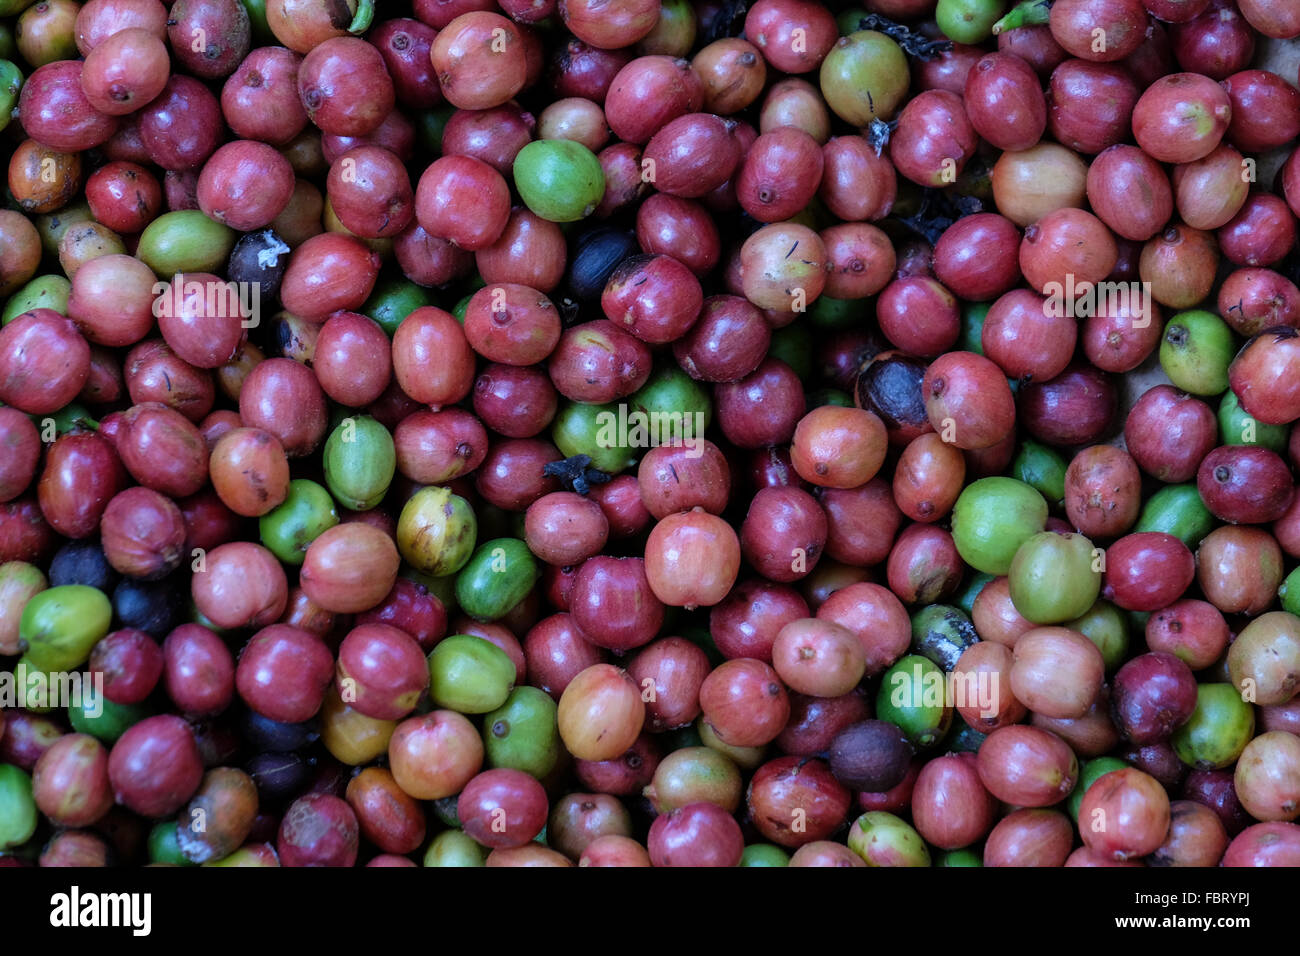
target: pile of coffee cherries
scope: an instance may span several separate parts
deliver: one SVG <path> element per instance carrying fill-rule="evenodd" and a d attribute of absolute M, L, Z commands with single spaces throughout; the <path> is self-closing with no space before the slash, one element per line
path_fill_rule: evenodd
<path fill-rule="evenodd" d="M 0 0 L 0 139 L 8 180 L 0 230 L 0 866 L 1300 866 L 1300 292 L 1299 5 L 1292 0 L 626 0 Z"/>

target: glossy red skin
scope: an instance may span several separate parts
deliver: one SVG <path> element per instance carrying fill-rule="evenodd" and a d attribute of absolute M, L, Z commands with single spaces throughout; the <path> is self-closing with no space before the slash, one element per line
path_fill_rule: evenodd
<path fill-rule="evenodd" d="M 0 409 L 0 450 L 4 451 L 0 458 L 0 502 L 12 501 L 26 490 L 35 476 L 42 449 L 42 442 L 36 426 L 29 417 L 12 408 Z"/>
<path fill-rule="evenodd" d="M 1188 665 L 1172 654 L 1165 652 L 1149 652 L 1130 659 L 1116 672 L 1112 684 L 1111 707 L 1117 725 L 1129 740 L 1140 746 L 1161 742 L 1190 718 L 1196 703 L 1196 679 Z"/>
<path fill-rule="evenodd" d="M 1069 58 L 1069 54 L 1057 43 L 1046 24 L 1036 24 L 1002 31 L 997 38 L 999 51 L 1015 54 L 1030 64 L 1041 79 L 1046 80 L 1057 66 Z"/>
<path fill-rule="evenodd" d="M 728 181 L 743 157 L 740 144 L 732 134 L 734 122 L 707 113 L 687 113 L 668 122 L 658 129 L 646 144 L 643 159 L 654 163 L 656 189 L 667 194 L 688 198 L 699 198 L 707 195 Z"/>
<path fill-rule="evenodd" d="M 696 321 L 703 303 L 703 296 L 698 280 L 683 264 L 667 255 L 632 257 L 620 264 L 610 277 L 601 297 L 601 308 L 609 320 L 642 341 L 652 345 L 665 344 L 680 338 Z"/>
<path fill-rule="evenodd" d="M 1224 867 L 1259 866 L 1290 867 L 1300 865 L 1300 825 L 1278 821 L 1279 822 L 1257 823 L 1248 827 L 1236 836 L 1228 846 L 1220 863 Z"/>
<path fill-rule="evenodd" d="M 259 363 L 248 376 L 240 392 L 239 401 L 240 416 L 246 426 L 260 428 L 278 438 L 289 458 L 300 457 L 311 453 L 324 437 L 328 424 L 323 394 L 315 376 L 309 368 L 291 359 L 272 358 Z"/>
<path fill-rule="evenodd" d="M 3 732 L 0 736 L 0 758 L 30 773 L 41 756 L 59 739 L 67 733 L 66 727 L 51 717 L 36 714 L 20 709 L 7 710 Z"/>
<path fill-rule="evenodd" d="M 1011 221 L 994 213 L 980 213 L 961 218 L 942 234 L 934 248 L 934 275 L 957 296 L 976 301 L 993 300 L 1010 290 L 1021 278 L 1017 255 L 1021 234 Z"/>
<path fill-rule="evenodd" d="M 1050 310 L 1044 297 L 1028 289 L 1015 289 L 999 297 L 988 310 L 981 332 L 983 353 L 998 365 L 1008 378 L 1020 379 L 1027 377 L 1034 381 L 1050 379 L 1064 371 L 1073 355 L 1078 333 L 1078 321 L 1061 310 Z"/>
<path fill-rule="evenodd" d="M 930 843 L 943 849 L 958 849 L 975 843 L 993 827 L 998 807 L 997 802 L 985 788 L 977 771 L 977 757 L 973 754 L 952 754 L 933 759 L 921 768 L 911 797 L 912 819 L 922 836 Z"/>
<path fill-rule="evenodd" d="M 1300 133 L 1300 92 L 1279 76 L 1266 70 L 1244 70 L 1227 78 L 1224 82 L 1232 107 L 1232 115 L 1227 135 L 1230 142 L 1243 152 L 1256 153 L 1286 145 Z"/>
<path fill-rule="evenodd" d="M 594 44 L 572 37 L 567 43 L 556 45 L 544 62 L 539 44 L 537 54 L 529 53 L 529 83 L 539 78 L 543 70 L 554 98 L 577 97 L 587 99 L 598 105 L 603 105 L 613 80 L 622 68 L 632 61 L 634 54 L 632 48 L 619 49 L 609 44 Z M 532 44 L 538 36 L 536 31 L 529 29 L 522 32 L 526 43 Z"/>
<path fill-rule="evenodd" d="M 697 72 L 692 69 L 688 61 L 655 54 L 632 60 L 614 76 L 605 99 L 604 107 L 607 121 L 616 136 L 628 143 L 643 144 L 649 141 L 656 131 L 673 119 L 699 110 L 703 103 L 703 84 Z"/>
<path fill-rule="evenodd" d="M 611 10 L 606 5 L 589 0 L 561 0 L 558 9 L 565 26 L 582 41 L 603 49 L 616 49 L 636 43 L 654 29 L 658 20 L 660 7 L 656 0 L 635 0 Z"/>
<path fill-rule="evenodd" d="M 58 536 L 43 518 L 35 496 L 17 498 L 0 507 L 0 562 L 20 560 L 30 562 L 37 561 L 54 549 Z"/>
<path fill-rule="evenodd" d="M 603 761 L 589 761 L 578 759 L 574 761 L 574 771 L 580 785 L 587 790 L 619 796 L 639 795 L 651 783 L 662 756 L 662 749 L 655 735 L 642 733 L 631 748 L 618 757 Z"/>
<path fill-rule="evenodd" d="M 215 385 L 210 371 L 196 368 L 180 358 L 165 341 L 152 339 L 141 342 L 127 353 L 124 363 L 124 372 L 128 395 L 136 405 L 161 404 L 180 413 L 191 422 L 198 422 L 208 415 L 215 401 Z"/>
<path fill-rule="evenodd" d="M 50 446 L 37 490 L 42 512 L 46 519 L 56 531 L 69 538 L 83 538 L 95 533 L 110 499 L 127 485 L 127 474 L 112 444 L 94 432 L 78 430 L 60 437 Z"/>
<path fill-rule="evenodd" d="M 788 218 L 803 209 L 815 194 L 822 177 L 824 159 L 820 145 L 807 133 L 793 127 L 780 127 L 760 135 L 743 160 L 735 180 L 737 198 L 742 208 L 760 222 L 777 222 Z"/>
<path fill-rule="evenodd" d="M 527 439 L 507 439 L 492 445 L 483 463 L 474 475 L 474 486 L 480 496 L 492 504 L 510 511 L 523 511 L 534 501 L 546 494 L 561 489 L 558 480 L 543 473 L 545 464 L 562 458 L 557 448 L 546 440 L 531 438 Z"/>
<path fill-rule="evenodd" d="M 1231 104 L 1227 94 L 1219 85 L 1203 75 L 1188 73 L 1179 73 L 1161 78 L 1143 94 L 1134 108 L 1132 123 L 1135 137 L 1143 150 L 1161 162 L 1186 163 L 1206 156 L 1216 148 L 1226 132 L 1231 115 Z"/>
<path fill-rule="evenodd" d="M 149 403 L 133 406 L 127 413 L 124 420 L 125 431 L 115 445 L 123 464 L 135 479 L 151 489 L 172 497 L 183 497 L 196 493 L 206 483 L 208 472 L 208 450 L 196 426 L 178 412 L 161 404 Z"/>
<path fill-rule="evenodd" d="M 965 566 L 957 552 L 951 533 L 944 529 L 927 524 L 917 523 L 908 526 L 898 537 L 887 561 L 886 573 L 890 589 L 906 603 L 934 603 L 952 595 L 960 584 Z"/>
<path fill-rule="evenodd" d="M 474 352 L 491 361 L 523 366 L 532 365 L 545 360 L 554 348 L 561 335 L 561 319 L 554 305 L 545 295 L 527 286 L 511 283 L 496 283 L 479 290 L 472 296 L 466 310 L 464 325 L 466 338 Z"/>
<path fill-rule="evenodd" d="M 352 808 L 341 797 L 325 793 L 308 793 L 292 802 L 282 819 L 276 841 L 276 850 L 282 867 L 323 866 L 350 867 L 355 865 L 359 842 L 359 826 Z"/>
<path fill-rule="evenodd" d="M 133 345 L 149 334 L 154 322 L 153 308 L 155 300 L 153 288 L 157 280 L 149 267 L 139 260 L 122 254 L 114 254 L 97 258 L 83 264 L 74 274 L 67 312 L 81 332 L 90 342 L 113 347 Z"/>
<path fill-rule="evenodd" d="M 1285 424 L 1300 418 L 1300 378 L 1295 373 L 1297 355 L 1300 351 L 1300 338 L 1295 329 L 1283 327 L 1267 330 L 1251 339 L 1229 366 L 1229 382 L 1243 409 L 1261 422 L 1267 424 Z"/>
<path fill-rule="evenodd" d="M 398 18 L 383 22 L 370 30 L 369 39 L 377 48 L 382 56 L 393 83 L 397 101 L 403 106 L 416 110 L 432 109 L 442 103 L 443 99 L 431 61 L 430 52 L 438 30 L 418 20 L 409 18 Z"/>
<path fill-rule="evenodd" d="M 1109 147 L 1095 158 L 1088 171 L 1088 197 L 1095 213 L 1110 229 L 1126 239 L 1145 241 L 1159 232 L 1172 216 L 1174 208 L 1173 192 L 1163 167 L 1140 149 L 1125 144 Z"/>
<path fill-rule="evenodd" d="M 837 136 L 830 139 L 823 147 L 823 174 L 818 194 L 837 218 L 847 221 L 874 221 L 885 217 L 891 209 L 897 192 L 897 175 L 887 157 L 878 156 L 865 138 L 858 136 Z"/>
<path fill-rule="evenodd" d="M 1272 328 L 1285 327 L 1300 328 L 1300 289 L 1286 277 L 1270 269 L 1256 268 L 1243 268 L 1235 271 L 1224 280 L 1218 296 L 1218 310 L 1233 330 L 1244 336 L 1252 336 Z"/>
<path fill-rule="evenodd" d="M 362 836 L 387 853 L 370 861 L 367 866 L 415 866 L 414 862 L 397 854 L 414 852 L 425 840 L 426 822 L 422 805 L 400 789 L 392 775 L 386 768 L 366 768 L 348 782 L 345 798 L 357 816 Z"/>
<path fill-rule="evenodd" d="M 793 848 L 818 840 L 827 839 L 843 825 L 851 805 L 851 793 L 833 777 L 823 760 L 786 756 L 769 761 L 758 768 L 750 782 L 746 796 L 751 821 L 763 836 L 781 846 Z"/>
<path fill-rule="evenodd" d="M 250 140 L 258 140 L 278 147 L 289 143 L 303 130 L 308 120 L 297 91 L 297 75 L 302 59 L 300 55 L 284 48 L 275 46 L 254 48 L 223 84 L 220 101 L 225 121 L 238 136 Z"/>
<path fill-rule="evenodd" d="M 401 163 L 409 163 L 414 159 L 416 146 L 416 132 L 414 124 L 398 109 L 389 113 L 375 130 L 362 136 L 344 136 L 333 134 L 324 134 L 321 138 L 321 151 L 326 162 L 331 164 L 349 150 L 365 146 L 383 149 L 394 154 Z"/>
<path fill-rule="evenodd" d="M 392 517 L 374 510 L 361 513 L 354 518 L 345 515 L 342 522 L 317 537 L 308 548 L 298 580 L 309 598 L 324 609 L 337 614 L 358 613 L 368 610 L 383 602 L 396 580 L 401 561 L 393 537 L 395 527 Z"/>
<path fill-rule="evenodd" d="M 777 0 L 761 0 L 749 8 L 745 18 L 744 29 L 746 38 L 762 51 L 764 57 L 772 67 L 785 73 L 800 74 L 809 72 L 819 65 L 838 38 L 838 31 L 828 10 L 819 4 L 803 0 L 782 3 Z M 796 44 L 795 39 L 802 37 L 802 42 Z"/>
<path fill-rule="evenodd" d="M 1107 548 L 1103 581 L 1103 596 L 1123 609 L 1144 612 L 1155 611 L 1170 605 L 1180 598 L 1195 578 L 1195 560 L 1189 549 L 1178 538 L 1159 532 L 1142 532 L 1125 535 Z"/>
<path fill-rule="evenodd" d="M 628 665 L 628 674 L 638 686 L 653 686 L 655 690 L 654 700 L 646 701 L 646 730 L 654 732 L 686 726 L 700 714 L 699 688 L 711 668 L 707 656 L 699 646 L 679 637 L 666 637 L 653 642 L 636 655 Z"/>
<path fill-rule="evenodd" d="M 741 830 L 733 817 L 720 807 L 710 803 L 694 803 L 660 816 L 652 823 L 648 841 L 649 852 L 653 866 L 730 867 L 739 863 L 744 846 Z"/>
<path fill-rule="evenodd" d="M 440 29 L 432 44 L 430 57 L 441 91 L 449 103 L 461 109 L 488 109 L 502 105 L 522 89 L 527 80 L 528 67 L 521 27 L 497 13 L 475 11 L 463 15 Z"/>
<path fill-rule="evenodd" d="M 121 573 L 147 580 L 154 580 L 164 577 L 178 567 L 184 558 L 185 525 L 180 511 L 171 500 L 148 488 L 137 486 L 120 491 L 109 503 L 100 522 L 100 530 L 104 552 L 109 564 Z"/>
<path fill-rule="evenodd" d="M 562 612 L 543 619 L 528 631 L 522 644 L 529 684 L 544 691 L 557 701 L 570 681 L 579 673 L 592 665 L 605 662 L 606 652 L 587 641 L 574 624 L 570 615 Z"/>
<path fill-rule="evenodd" d="M 219 546 L 205 557 L 205 571 L 193 575 L 190 594 L 199 610 L 219 628 L 263 628 L 278 620 L 286 609 L 288 585 L 283 568 L 266 548 L 248 541 L 236 541 Z"/>
<path fill-rule="evenodd" d="M 1038 439 L 1058 446 L 1074 446 L 1094 443 L 1110 430 L 1118 409 L 1118 398 L 1116 387 L 1107 375 L 1084 364 L 1075 363 L 1054 379 L 1040 383 L 1031 383 L 1020 391 L 1017 404 L 1021 424 Z"/>
<path fill-rule="evenodd" d="M 882 290 L 877 301 L 877 317 L 882 332 L 893 345 L 907 352 L 926 357 L 936 356 L 953 347 L 960 333 L 960 311 L 956 297 L 938 280 L 928 276 L 910 276 L 894 280 Z"/>
<path fill-rule="evenodd" d="M 1013 54 L 1000 52 L 986 55 L 974 64 L 967 76 L 962 94 L 968 118 L 978 134 L 999 149 L 1016 151 L 1030 148 L 1041 139 L 1047 125 L 1047 107 L 1038 78 L 1029 64 Z"/>
<path fill-rule="evenodd" d="M 918 73 L 918 86 L 920 90 L 943 90 L 962 96 L 971 73 L 975 66 L 986 53 L 982 48 L 965 44 L 952 43 L 950 48 L 921 64 Z"/>
<path fill-rule="evenodd" d="M 50 309 L 38 308 L 17 317 L 0 330 L 0 401 L 25 412 L 43 414 L 55 412 L 73 400 L 84 385 L 90 369 L 90 347 L 77 331 L 72 322 Z"/>
<path fill-rule="evenodd" d="M 107 405 L 118 402 L 125 395 L 125 385 L 120 360 L 117 354 L 107 348 L 91 345 L 91 366 L 87 381 L 78 397 L 81 402 L 92 405 Z"/>
<path fill-rule="evenodd" d="M 104 697 L 119 704 L 134 704 L 145 700 L 152 692 L 163 672 L 164 662 L 163 652 L 149 635 L 137 629 L 128 628 L 112 632 L 99 641 L 92 649 L 88 666 L 91 674 L 101 674 L 104 682 Z"/>
<path fill-rule="evenodd" d="M 180 286 L 177 290 L 177 278 L 173 277 L 155 305 L 159 328 L 167 344 L 181 360 L 197 368 L 208 369 L 218 368 L 232 359 L 245 336 L 243 304 L 235 287 L 217 276 L 207 273 L 190 273 L 179 276 Z"/>
<path fill-rule="evenodd" d="M 650 589 L 642 559 L 598 556 L 584 561 L 575 581 L 570 608 L 573 623 L 589 642 L 611 650 L 624 651 L 644 645 L 654 638 L 663 622 L 664 606 Z"/>
<path fill-rule="evenodd" d="M 526 845 L 545 826 L 548 808 L 546 793 L 536 779 L 521 771 L 512 769 L 492 769 L 480 773 L 468 783 L 458 798 L 457 813 L 465 832 L 484 846 L 512 848 Z"/>
<path fill-rule="evenodd" d="M 117 128 L 117 119 L 99 112 L 88 102 L 81 84 L 82 62 L 74 60 L 58 60 L 36 68 L 27 78 L 19 97 L 20 122 L 27 136 L 52 149 L 62 152 L 77 152 L 101 145 L 111 137 Z"/>
<path fill-rule="evenodd" d="M 939 357 L 926 369 L 922 384 L 926 410 L 931 426 L 938 430 L 945 429 L 945 420 L 951 418 L 955 426 L 953 443 L 959 448 L 976 450 L 991 447 L 1001 442 L 1014 427 L 1016 419 L 1015 402 L 1001 370 L 991 361 L 974 353 L 950 352 Z M 988 403 L 983 409 L 967 408 L 978 401 Z"/>
<path fill-rule="evenodd" d="M 442 29 L 454 19 L 462 14 L 478 10 L 487 10 L 494 9 L 494 4 L 489 0 L 414 0 L 413 11 L 416 19 L 438 30 Z"/>
<path fill-rule="evenodd" d="M 141 139 L 156 164 L 170 171 L 195 170 L 205 162 L 221 142 L 223 126 L 219 101 L 201 82 L 191 77 L 177 74 L 170 77 L 162 93 L 141 111 Z"/>
<path fill-rule="evenodd" d="M 414 194 L 404 167 L 397 155 L 387 149 L 372 145 L 359 145 L 345 151 L 333 161 L 327 181 L 327 190 L 331 206 L 342 225 L 355 234 L 364 238 L 391 237 L 403 231 L 414 218 Z"/>
<path fill-rule="evenodd" d="M 382 328 L 368 317 L 350 312 L 339 312 L 330 317 L 321 327 L 313 357 L 313 368 L 324 392 L 334 401 L 351 408 L 364 407 L 378 400 L 391 381 L 392 367 L 390 343 Z"/>
<path fill-rule="evenodd" d="M 129 727 L 113 746 L 109 756 L 108 774 L 117 802 L 142 816 L 157 818 L 175 813 L 198 789 L 204 771 L 192 730 L 182 719 L 173 715 L 161 715 L 147 718 Z"/>
<path fill-rule="evenodd" d="M 149 0 L 136 0 L 132 3 L 119 0 L 91 0 L 78 11 L 74 26 L 74 38 L 78 51 L 84 56 L 108 36 L 126 29 L 139 28 L 148 30 L 160 39 L 165 39 L 167 12 L 162 3 Z"/>
<path fill-rule="evenodd" d="M 539 366 L 522 367 L 492 363 L 483 368 L 475 380 L 472 398 L 474 413 L 485 427 L 509 438 L 529 438 L 547 429 L 559 408 L 558 394 L 545 370 Z"/>
<path fill-rule="evenodd" d="M 788 693 L 774 670 L 762 661 L 742 658 L 726 661 L 709 674 L 701 687 L 700 700 L 704 718 L 723 742 L 733 746 L 762 746 L 775 738 L 789 720 L 790 706 Z"/>
<path fill-rule="evenodd" d="M 636 227 L 638 241 L 644 253 L 668 255 L 681 262 L 700 279 L 717 265 L 721 255 L 721 242 L 717 227 L 706 208 L 699 202 L 654 192 L 637 208 Z M 636 166 L 639 183 L 639 161 Z"/>
<path fill-rule="evenodd" d="M 652 367 L 651 353 L 647 345 L 638 338 L 609 320 L 598 320 L 571 327 L 562 333 L 547 362 L 547 371 L 560 394 L 572 400 L 590 403 L 603 403 L 630 395 L 648 380 Z"/>
<path fill-rule="evenodd" d="M 662 445 L 649 449 L 638 466 L 637 479 L 642 501 L 647 511 L 656 519 L 662 519 L 672 514 L 699 507 L 714 515 L 722 514 L 727 504 L 731 488 L 731 471 L 724 454 L 711 442 L 702 439 L 699 455 L 679 445 Z"/>
<path fill-rule="evenodd" d="M 742 448 L 759 448 L 789 442 L 805 409 L 805 400 L 799 378 L 784 362 L 769 357 L 762 362 L 754 372 L 734 382 L 721 385 L 715 389 L 715 413 L 723 434 L 732 444 Z"/>
<path fill-rule="evenodd" d="M 392 109 L 395 102 L 394 88 L 382 58 L 374 46 L 356 37 L 333 37 L 312 48 L 298 68 L 298 93 L 308 118 L 324 132 L 342 135 L 364 135 L 374 130 Z"/>
<path fill-rule="evenodd" d="M 1101 4 L 1084 0 L 1062 0 L 1052 9 L 1049 25 L 1054 38 L 1071 54 L 1093 61 L 1111 61 L 1120 60 L 1135 52 L 1142 43 L 1148 14 L 1140 0 L 1109 0 Z M 1103 30 L 1107 41 L 1101 50 L 1094 42 L 1095 30 Z"/>
<path fill-rule="evenodd" d="M 101 167 L 89 176 L 86 183 L 86 198 L 94 218 L 120 234 L 139 232 L 162 211 L 162 187 L 157 178 L 143 166 L 132 162 L 115 161 Z"/>
<path fill-rule="evenodd" d="M 309 238 L 294 250 L 283 278 L 280 293 L 281 302 L 287 310 L 310 322 L 322 322 L 330 314 L 339 310 L 357 310 L 372 292 L 379 268 L 379 256 L 357 239 L 334 233 L 323 233 Z"/>
<path fill-rule="evenodd" d="M 204 165 L 198 179 L 196 196 L 201 210 L 210 218 L 243 232 L 264 228 L 287 207 L 294 189 L 295 177 L 288 160 L 272 147 L 264 143 L 250 140 L 240 140 L 225 144 L 216 150 Z"/>
<path fill-rule="evenodd" d="M 442 155 L 473 158 L 487 164 L 503 176 L 510 175 L 514 160 L 520 150 L 532 140 L 536 122 L 532 114 L 524 112 L 517 104 L 512 102 L 491 109 L 477 110 L 456 110 L 447 121 L 442 139 Z"/>
<path fill-rule="evenodd" d="M 1077 759 L 1066 743 L 1051 732 L 1022 725 L 1013 725 L 993 731 L 986 739 L 977 755 L 979 775 L 986 788 L 997 798 L 1016 805 L 1041 807 L 1051 806 L 1065 799 L 1077 781 L 1078 769 Z"/>
<path fill-rule="evenodd" d="M 417 223 L 412 224 L 394 239 L 394 254 L 404 274 L 410 279 L 424 285 L 437 285 L 444 284 L 469 273 L 474 265 L 474 258 L 472 254 L 455 246 L 447 240 L 431 236 Z"/>
<path fill-rule="evenodd" d="M 32 775 L 32 796 L 38 809 L 58 827 L 91 826 L 103 818 L 113 806 L 113 795 L 108 776 L 108 752 L 98 740 L 86 734 L 69 734 L 58 739 L 37 764 Z"/>
<path fill-rule="evenodd" d="M 939 187 L 953 181 L 950 177 L 959 175 L 976 148 L 979 138 L 967 116 L 961 97 L 947 91 L 931 90 L 922 93 L 910 100 L 898 117 L 898 126 L 889 142 L 889 154 L 898 172 L 919 185 Z"/>
<path fill-rule="evenodd" d="M 282 624 L 273 624 L 258 631 L 240 653 L 235 675 L 236 687 L 240 696 L 254 711 L 270 719 L 290 723 L 307 720 L 319 711 L 326 689 L 334 675 L 334 660 L 323 641 L 303 630 Z"/>
<path fill-rule="evenodd" d="M 1129 72 L 1117 64 L 1091 63 L 1085 60 L 1073 59 L 1064 62 L 1052 72 L 1048 94 L 1050 134 L 1061 144 L 1084 154 L 1095 154 L 1126 139 L 1130 131 L 1130 118 L 1141 91 Z"/>
<path fill-rule="evenodd" d="M 1171 27 L 1171 44 L 1179 66 L 1185 70 L 1198 72 L 1219 81 L 1248 67 L 1254 56 L 1257 43 L 1257 35 L 1242 16 L 1234 0 L 1213 0 L 1209 8 L 1192 20 Z"/>
<path fill-rule="evenodd" d="M 790 694 L 791 717 L 775 742 L 782 753 L 798 757 L 810 757 L 827 750 L 835 736 L 846 727 L 869 718 L 869 706 L 865 696 L 860 690 L 839 697 L 821 698 L 795 693 Z"/>
<path fill-rule="evenodd" d="M 235 662 L 226 644 L 212 631 L 202 625 L 190 623 L 179 626 L 166 637 L 162 646 L 164 668 L 162 678 L 167 694 L 182 713 L 200 716 L 216 714 L 225 710 L 234 696 Z"/>
<path fill-rule="evenodd" d="M 406 632 L 387 624 L 359 624 L 349 632 L 339 647 L 335 681 L 340 694 L 354 710 L 378 720 L 399 720 L 410 713 L 429 680 L 428 667 L 419 644 Z"/>
<path fill-rule="evenodd" d="M 1065 865 L 1072 845 L 1072 828 L 1066 815 L 1058 811 L 1038 809 L 1019 809 L 1002 818 L 990 833 L 984 848 L 983 858 L 985 866 L 1056 867 Z"/>
<path fill-rule="evenodd" d="M 394 374 L 397 384 L 413 399 L 422 403 L 438 406 L 456 403 L 468 395 L 473 383 L 474 371 L 474 355 L 468 344 L 462 326 L 448 313 L 435 307 L 421 307 L 413 312 L 402 322 L 393 338 L 392 350 Z"/>
<path fill-rule="evenodd" d="M 447 612 L 441 601 L 421 584 L 408 579 L 399 577 L 386 599 L 378 606 L 357 616 L 354 622 L 359 625 L 377 623 L 387 624 L 399 628 L 414 638 L 425 652 L 429 651 L 445 636 L 447 627 Z"/>
<path fill-rule="evenodd" d="M 1209 453 L 1201 462 L 1197 475 L 1198 490 L 1208 509 L 1220 520 L 1244 524 L 1261 524 L 1274 521 L 1282 517 L 1290 506 L 1295 494 L 1295 484 L 1288 465 L 1279 455 L 1267 449 L 1255 446 L 1223 446 Z"/>
<path fill-rule="evenodd" d="M 473 471 L 482 464 L 488 449 L 488 433 L 474 416 L 459 408 L 451 407 L 438 412 L 417 411 L 403 419 L 393 432 L 398 470 L 409 479 L 419 484 L 441 484 Z"/>
<path fill-rule="evenodd" d="M 1283 198 L 1269 193 L 1252 193 L 1236 216 L 1216 232 L 1221 252 L 1228 260 L 1239 266 L 1264 267 L 1275 265 L 1295 246 L 1297 233 L 1296 220 Z"/>
<path fill-rule="evenodd" d="M 1214 413 L 1206 403 L 1168 385 L 1160 385 L 1145 392 L 1130 409 L 1124 429 L 1126 447 L 1142 470 L 1163 482 L 1171 484 L 1189 481 L 1194 477 L 1201 462 L 1218 443 L 1218 424 Z"/>
<path fill-rule="evenodd" d="M 475 264 L 485 283 L 509 282 L 521 284 L 549 294 L 558 286 L 563 277 L 567 254 L 564 235 L 556 224 L 540 218 L 525 207 L 514 207 L 511 212 L 504 230 L 494 244 L 475 252 Z"/>

